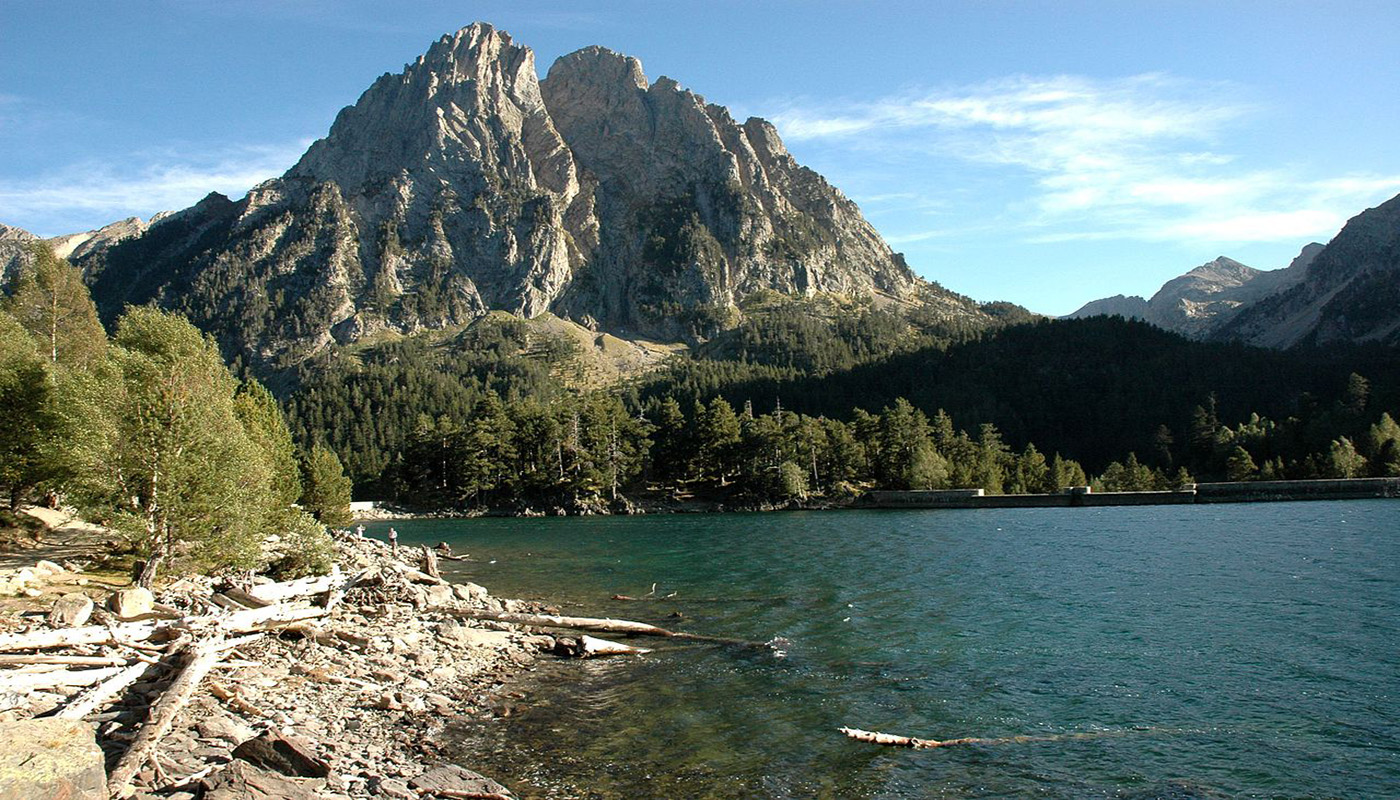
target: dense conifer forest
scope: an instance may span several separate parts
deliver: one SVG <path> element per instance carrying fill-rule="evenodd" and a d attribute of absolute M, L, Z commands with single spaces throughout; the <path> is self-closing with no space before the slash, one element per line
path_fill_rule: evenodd
<path fill-rule="evenodd" d="M 870 309 L 803 308 L 799 303 L 775 302 L 659 371 L 605 391 L 573 391 L 549 369 L 565 352 L 541 354 L 518 325 L 478 325 L 437 346 L 412 339 L 308 364 L 287 404 L 293 430 L 304 446 L 322 442 L 341 456 L 362 495 L 432 508 L 532 511 L 625 509 L 631 502 L 696 499 L 737 508 L 844 499 L 867 488 L 982 488 L 989 492 L 1042 492 L 1092 482 L 1102 489 L 1166 489 L 1194 480 L 1331 477 L 1400 474 L 1396 453 L 1397 364 L 1390 350 L 1358 348 L 1281 351 L 1194 342 L 1144 324 L 1111 318 L 1051 322 L 1007 314 L 1006 324 L 981 331 L 913 322 L 908 315 Z"/>

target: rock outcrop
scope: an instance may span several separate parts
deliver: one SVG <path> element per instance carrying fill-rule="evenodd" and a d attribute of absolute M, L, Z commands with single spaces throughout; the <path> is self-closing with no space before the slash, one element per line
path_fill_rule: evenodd
<path fill-rule="evenodd" d="M 82 721 L 61 719 L 25 719 L 0 722 L 0 800 L 34 800 L 38 798 L 64 798 L 68 800 L 104 800 L 108 797 L 103 752 L 97 744 L 92 727 Z"/>
<path fill-rule="evenodd" d="M 41 240 L 33 234 L 25 230 L 0 223 L 0 290 L 9 285 L 14 276 L 22 269 L 33 263 L 33 245 Z"/>
<path fill-rule="evenodd" d="M 791 158 L 771 124 L 757 118 L 741 123 L 666 77 L 649 84 L 638 61 L 595 47 L 560 58 L 541 83 L 531 51 L 489 25 L 479 23 L 442 38 L 400 73 L 382 75 L 285 176 L 262 183 L 237 202 L 214 193 L 195 206 L 152 222 L 142 234 L 91 252 L 72 251 L 91 280 L 98 307 L 109 320 L 129 303 L 157 302 L 186 315 L 254 367 L 288 366 L 336 342 L 349 342 L 386 329 L 405 333 L 460 324 L 495 308 L 530 318 L 550 311 L 592 327 L 675 340 L 699 336 L 733 315 L 736 301 L 756 291 L 874 293 L 909 299 L 929 292 L 841 192 Z M 959 310 L 976 316 L 976 306 L 959 297 Z"/>
<path fill-rule="evenodd" d="M 683 311 L 731 306 L 741 297 L 766 288 L 793 295 L 819 292 L 908 294 L 916 282 L 911 272 L 860 214 L 856 206 L 816 173 L 795 163 L 772 125 L 755 117 L 739 125 L 726 110 L 664 77 L 650 85 L 638 61 L 597 46 L 558 58 L 541 86 L 546 105 L 593 189 L 601 238 L 585 280 L 575 283 L 564 308 L 628 324 L 646 323 L 669 317 L 675 304 Z"/>

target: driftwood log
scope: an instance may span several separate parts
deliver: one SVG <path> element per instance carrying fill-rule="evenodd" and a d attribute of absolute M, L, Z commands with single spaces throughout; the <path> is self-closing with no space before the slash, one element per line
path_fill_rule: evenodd
<path fill-rule="evenodd" d="M 118 694 L 158 665 L 157 661 L 138 661 L 113 675 L 81 695 L 58 711 L 54 716 L 61 719 L 81 719 L 99 709 L 115 698 Z"/>
<path fill-rule="evenodd" d="M 0 691 L 16 692 L 22 694 L 32 691 L 63 687 L 89 686 L 109 678 L 120 671 L 120 667 L 103 667 L 88 669 L 57 669 L 40 672 L 25 672 L 11 671 L 0 678 Z"/>
<path fill-rule="evenodd" d="M 575 658 L 589 658 L 614 655 L 644 655 L 652 652 L 651 649 L 635 647 L 586 635 L 575 637 L 557 637 L 554 651 L 556 655 Z"/>
<path fill-rule="evenodd" d="M 202 640 L 193 640 L 178 649 L 189 659 L 173 683 L 152 707 L 149 716 L 135 739 L 110 773 L 108 779 L 108 794 L 118 797 L 142 766 L 151 758 L 160 741 L 170 729 L 179 711 L 189 702 L 204 677 L 230 649 L 221 635 Z"/>
<path fill-rule="evenodd" d="M 838 729 L 849 738 L 859 741 L 888 746 L 904 747 L 916 749 L 929 749 L 957 745 L 977 744 L 994 742 L 994 740 L 971 738 L 963 738 L 944 740 L 925 739 L 843 727 Z"/>
<path fill-rule="evenodd" d="M 435 610 L 463 618 L 497 621 L 537 627 L 560 628 L 630 635 L 680 639 L 754 648 L 769 648 L 768 643 L 667 630 L 653 625 L 628 620 L 489 611 L 476 609 L 464 610 L 436 606 Z"/>
<path fill-rule="evenodd" d="M 261 608 L 244 609 L 224 614 L 187 616 L 177 619 L 154 622 L 124 623 L 108 626 L 96 625 L 77 628 L 40 631 L 32 633 L 0 635 L 0 651 L 41 649 L 94 644 L 125 644 L 148 641 L 159 636 L 172 636 L 182 631 L 217 628 L 228 633 L 243 633 L 270 629 L 294 622 L 326 615 L 326 609 L 314 607 L 298 607 L 278 604 Z"/>
<path fill-rule="evenodd" d="M 972 745 L 994 745 L 1096 739 L 1154 732 L 1153 728 L 1141 728 L 1039 735 L 1021 735 L 995 738 L 967 737 L 941 740 L 927 739 L 842 727 L 838 729 L 850 739 L 880 745 L 920 749 L 929 749 L 953 746 Z"/>
<path fill-rule="evenodd" d="M 39 665 L 100 666 L 125 666 L 131 659 L 120 656 L 95 656 L 49 655 L 37 654 L 33 655 L 0 655 L 0 666 Z"/>

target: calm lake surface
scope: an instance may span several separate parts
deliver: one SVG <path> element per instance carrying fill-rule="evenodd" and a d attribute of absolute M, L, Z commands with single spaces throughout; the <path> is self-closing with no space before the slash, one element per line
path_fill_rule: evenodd
<path fill-rule="evenodd" d="M 681 630 L 756 640 L 784 639 L 785 658 L 743 649 L 637 640 L 658 650 L 645 658 L 547 663 L 536 672 L 522 711 L 450 732 L 462 762 L 504 781 L 524 797 L 908 798 L 975 797 L 1100 798 L 1400 798 L 1400 502 L 1381 500 L 1144 508 L 899 511 L 406 521 L 395 523 L 405 544 L 446 542 L 478 559 L 459 572 L 500 596 L 541 599 L 577 614 L 634 618 Z M 836 729 L 845 726 L 929 738 L 1034 736 L 1044 739 L 917 751 L 849 742 Z M 612 594 L 645 595 L 653 585 L 670 600 L 621 603 Z"/>

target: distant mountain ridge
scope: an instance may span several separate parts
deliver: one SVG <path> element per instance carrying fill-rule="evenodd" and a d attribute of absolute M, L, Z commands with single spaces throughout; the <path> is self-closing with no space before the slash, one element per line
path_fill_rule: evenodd
<path fill-rule="evenodd" d="M 1299 344 L 1324 345 L 1335 342 L 1377 343 L 1400 347 L 1400 195 L 1349 220 L 1336 237 L 1307 264 L 1300 279 L 1277 288 L 1244 309 L 1211 333 L 1214 338 L 1241 341 L 1266 347 L 1285 348 Z"/>
<path fill-rule="evenodd" d="M 664 77 L 649 84 L 637 60 L 594 46 L 560 58 L 541 82 L 531 52 L 488 24 L 478 23 L 440 39 L 401 73 L 381 76 L 285 176 L 261 184 L 237 201 L 215 194 L 110 247 L 74 254 L 91 283 L 99 307 L 108 318 L 129 303 L 156 302 L 185 314 L 255 366 L 288 366 L 337 342 L 352 342 L 382 331 L 411 332 L 465 323 L 495 309 L 531 318 L 549 311 L 593 328 L 670 340 L 692 339 L 731 321 L 742 298 L 767 289 L 793 295 L 839 293 L 928 306 L 962 320 L 988 320 L 976 303 L 918 279 L 844 195 L 789 155 L 772 125 L 756 118 L 737 124 L 726 111 Z"/>
<path fill-rule="evenodd" d="M 1400 346 L 1400 200 L 1400 195 L 1353 217 L 1328 244 L 1309 243 L 1285 269 L 1260 272 L 1223 256 L 1168 282 L 1149 300 L 1119 296 L 1093 301 L 1068 316 L 1072 319 L 1110 314 L 1138 319 L 1198 339 L 1240 342 L 1273 349 L 1344 342 Z"/>
<path fill-rule="evenodd" d="M 16 271 L 33 262 L 32 244 L 42 242 L 51 248 L 58 257 L 76 260 L 92 255 L 119 241 L 139 235 L 147 229 L 150 223 L 157 221 L 166 215 L 158 214 L 149 222 L 133 217 L 118 221 L 94 230 L 44 239 L 26 230 L 0 223 L 0 289 L 8 285 Z"/>
<path fill-rule="evenodd" d="M 1212 338 L 1237 315 L 1270 294 L 1283 290 L 1306 279 L 1308 265 L 1326 248 L 1321 243 L 1309 243 L 1286 268 L 1267 271 L 1255 269 L 1223 255 L 1167 282 L 1149 299 L 1121 295 L 1092 301 L 1066 317 L 1074 319 L 1096 316 L 1118 316 L 1145 321 L 1167 330 L 1198 339 Z"/>

